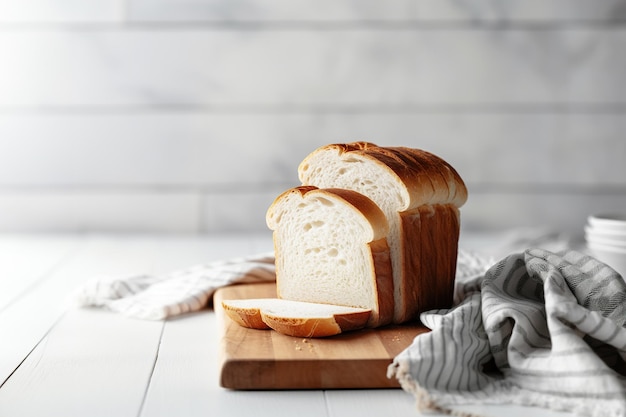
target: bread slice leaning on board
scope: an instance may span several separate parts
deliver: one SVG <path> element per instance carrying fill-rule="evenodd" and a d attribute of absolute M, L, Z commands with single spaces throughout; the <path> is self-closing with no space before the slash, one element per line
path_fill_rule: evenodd
<path fill-rule="evenodd" d="M 357 191 L 373 200 L 385 212 L 390 228 L 387 238 L 390 249 L 393 273 L 394 293 L 394 323 L 402 323 L 418 319 L 421 312 L 432 309 L 449 307 L 452 303 L 460 227 L 460 217 L 459 208 L 467 201 L 467 189 L 460 176 L 452 166 L 442 159 L 426 151 L 403 147 L 381 147 L 368 142 L 356 142 L 347 144 L 334 144 L 321 147 L 304 158 L 298 169 L 299 178 L 302 184 L 320 187 L 333 187 Z"/>
<path fill-rule="evenodd" d="M 245 308 L 231 300 L 222 302 L 226 313 L 242 326 L 260 329 L 271 327 L 268 322 L 280 318 L 281 325 L 272 327 L 279 332 L 295 336 L 318 337 L 336 334 L 323 329 L 331 328 L 339 332 L 365 327 L 374 327 L 417 320 L 421 312 L 435 308 L 445 308 L 451 306 L 456 267 L 460 221 L 459 207 L 467 200 L 467 188 L 454 168 L 437 156 L 421 150 L 401 147 L 380 147 L 368 142 L 326 145 L 309 154 L 299 165 L 298 173 L 303 186 L 286 191 L 277 198 L 267 212 L 267 224 L 274 233 L 278 299 L 246 300 Z M 336 316 L 329 320 L 328 305 L 367 309 L 372 313 L 362 326 L 338 326 Z M 323 305 L 318 311 L 310 304 L 306 313 L 287 304 L 289 300 Z M 334 320 L 336 325 L 328 326 L 311 323 L 328 323 Z"/>
<path fill-rule="evenodd" d="M 278 299 L 225 300 L 221 303 L 226 313 L 235 321 L 243 326 L 260 329 L 269 327 L 284 334 L 303 337 L 321 337 L 365 327 L 378 327 L 391 323 L 393 316 L 393 287 L 390 255 L 387 241 L 388 225 L 385 215 L 373 201 L 357 192 L 343 189 L 319 189 L 311 185 L 288 190 L 278 197 L 267 211 L 267 224 L 274 232 Z"/>

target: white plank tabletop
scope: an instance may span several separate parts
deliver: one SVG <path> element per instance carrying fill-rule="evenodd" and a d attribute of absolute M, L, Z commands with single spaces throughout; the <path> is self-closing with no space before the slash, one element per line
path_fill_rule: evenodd
<path fill-rule="evenodd" d="M 145 417 L 168 416 L 272 416 L 296 414 L 300 417 L 338 416 L 420 416 L 412 396 L 400 389 L 366 390 L 235 391 L 219 387 L 217 353 L 219 348 L 218 331 L 214 313 L 210 309 L 163 321 L 149 321 L 127 318 L 111 312 L 95 309 L 76 308 L 69 302 L 72 292 L 88 279 L 100 276 L 166 272 L 216 260 L 267 252 L 272 248 L 270 234 L 251 235 L 0 235 L 0 416 L 86 416 Z M 523 407 L 503 406 L 475 406 L 461 409 L 492 416 L 506 414 L 511 417 L 528 415 L 529 410 Z M 532 409 L 532 415 L 563 416 L 567 414 Z"/>

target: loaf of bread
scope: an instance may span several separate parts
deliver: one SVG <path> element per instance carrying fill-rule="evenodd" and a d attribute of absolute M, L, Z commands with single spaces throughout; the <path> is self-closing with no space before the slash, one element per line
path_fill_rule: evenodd
<path fill-rule="evenodd" d="M 365 328 L 371 315 L 371 310 L 326 304 L 293 301 L 275 298 L 264 299 L 223 300 L 222 306 L 229 317 L 242 326 L 257 329 L 272 329 L 283 334 L 300 337 L 323 337 L 332 336 L 343 332 Z"/>
<path fill-rule="evenodd" d="M 431 309 L 449 307 L 452 301 L 460 224 L 459 209 L 467 200 L 467 190 L 463 181 L 453 167 L 439 157 L 421 150 L 401 147 L 380 147 L 367 142 L 327 145 L 312 152 L 299 165 L 298 172 L 301 184 L 325 188 L 336 188 L 353 190 L 372 199 L 384 212 L 389 224 L 388 244 L 390 248 L 393 277 L 394 307 L 393 322 L 401 323 L 417 319 L 420 312 Z"/>
<path fill-rule="evenodd" d="M 404 323 L 418 319 L 421 312 L 432 309 L 449 307 L 452 302 L 460 226 L 459 208 L 467 201 L 467 190 L 460 176 L 447 162 L 432 154 L 421 150 L 401 147 L 380 147 L 368 142 L 326 145 L 309 154 L 299 165 L 298 174 L 303 185 L 286 191 L 277 198 L 267 211 L 266 221 L 274 236 L 278 298 L 222 302 L 228 315 L 243 326 L 260 329 L 272 328 L 284 334 L 306 337 L 320 337 L 365 327 L 377 327 L 392 323 Z"/>

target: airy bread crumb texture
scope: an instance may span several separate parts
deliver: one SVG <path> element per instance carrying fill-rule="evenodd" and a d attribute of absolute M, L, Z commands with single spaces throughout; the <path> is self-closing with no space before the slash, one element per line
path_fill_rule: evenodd
<path fill-rule="evenodd" d="M 268 224 L 274 231 L 277 283 L 277 294 L 283 299 L 363 308 L 373 310 L 372 326 L 381 325 L 379 312 L 381 308 L 370 242 L 386 235 L 388 228 L 384 214 L 369 198 L 350 190 L 328 189 L 318 189 L 311 187 L 298 187 L 284 193 L 278 197 L 268 212 Z M 391 319 L 382 318 L 387 322 Z M 390 260 L 387 266 L 390 270 Z"/>

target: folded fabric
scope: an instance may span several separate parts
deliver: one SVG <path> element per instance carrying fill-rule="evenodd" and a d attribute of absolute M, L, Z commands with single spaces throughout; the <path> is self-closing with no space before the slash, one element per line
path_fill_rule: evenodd
<path fill-rule="evenodd" d="M 270 282 L 275 280 L 274 254 L 262 254 L 257 256 L 232 259 L 194 266 L 162 275 L 139 275 L 115 278 L 100 278 L 92 280 L 78 290 L 72 297 L 75 304 L 85 307 L 102 307 L 132 317 L 141 319 L 158 320 L 203 309 L 216 289 L 228 285 L 238 283 Z"/>
<path fill-rule="evenodd" d="M 626 286 L 621 276 L 609 267 L 580 252 L 568 251 L 555 253 L 540 249 L 531 249 L 522 253 L 510 255 L 481 275 L 457 278 L 458 304 L 454 308 L 423 313 L 421 320 L 433 331 L 417 336 L 412 345 L 396 357 L 389 369 L 389 376 L 397 378 L 405 390 L 414 394 L 421 409 L 461 415 L 455 405 L 481 403 L 530 405 L 570 411 L 580 415 L 599 416 L 626 416 Z"/>
<path fill-rule="evenodd" d="M 102 277 L 90 280 L 73 294 L 71 298 L 74 304 L 81 307 L 101 307 L 131 317 L 142 319 L 159 320 L 178 315 L 199 310 L 205 307 L 213 294 L 220 287 L 240 283 L 271 282 L 276 280 L 273 252 L 248 257 L 238 258 L 198 265 L 160 275 L 137 275 L 122 277 Z M 487 265 L 493 264 L 488 259 L 468 251 L 459 251 L 457 266 L 457 275 L 474 275 L 485 270 Z"/>

